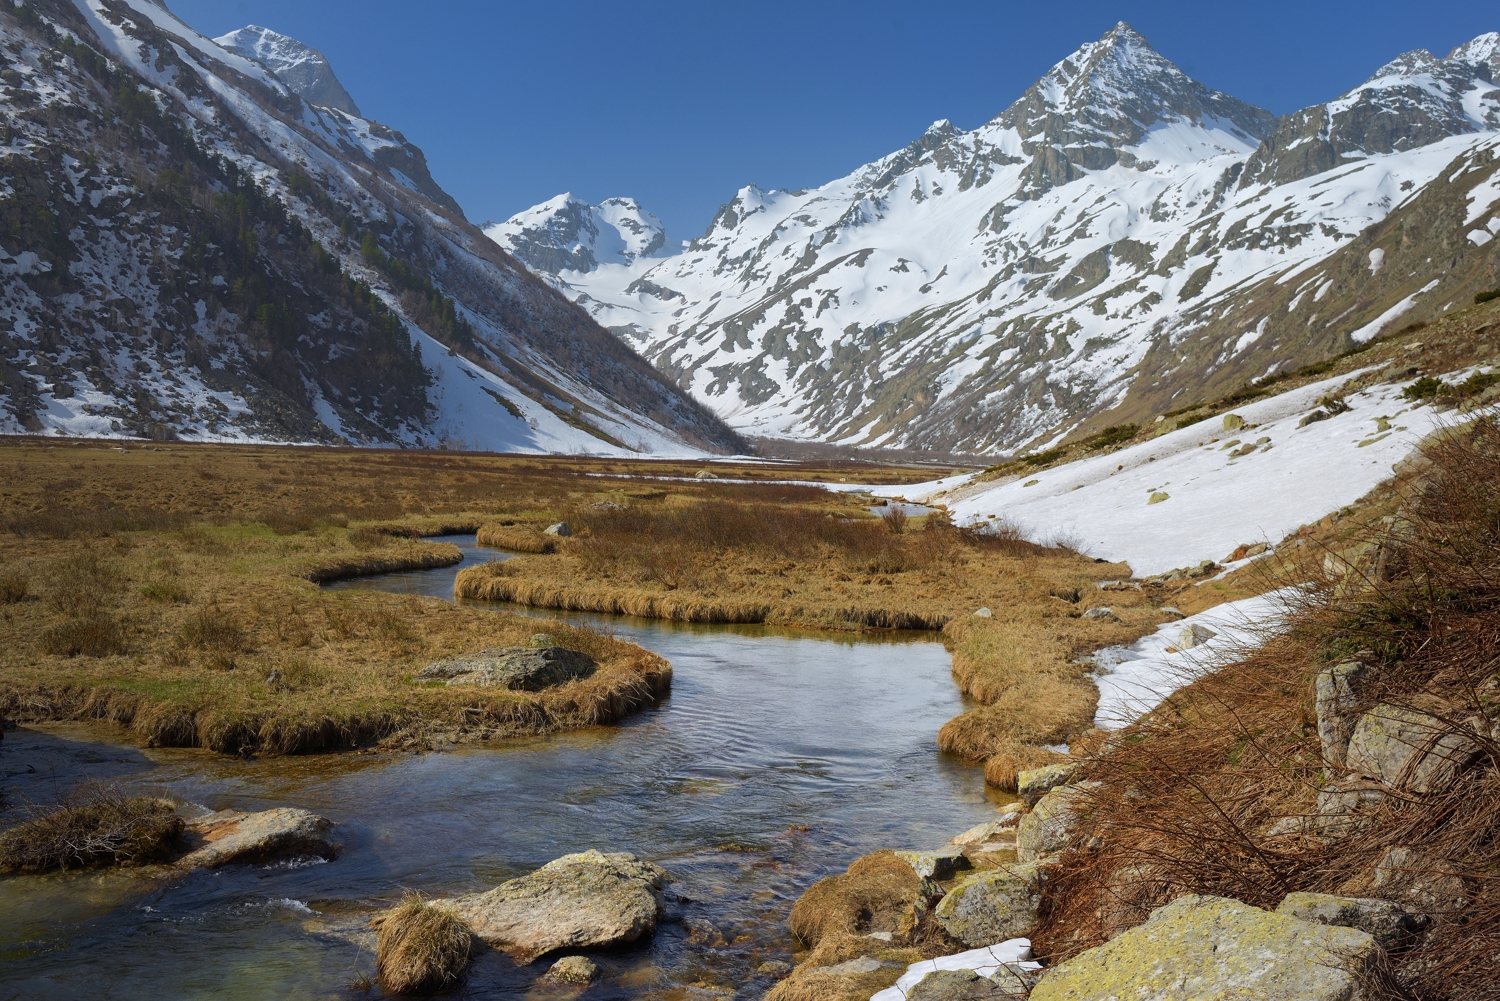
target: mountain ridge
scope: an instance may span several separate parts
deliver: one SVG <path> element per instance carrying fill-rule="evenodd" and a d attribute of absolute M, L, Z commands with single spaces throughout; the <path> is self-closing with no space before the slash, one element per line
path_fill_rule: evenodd
<path fill-rule="evenodd" d="M 815 189 L 793 192 L 744 187 L 720 208 L 704 233 L 665 258 L 537 270 L 746 434 L 853 445 L 991 452 L 1030 447 L 1175 405 L 1203 389 L 1321 360 L 1410 311 L 1415 320 L 1489 286 L 1491 250 L 1454 229 L 1422 235 L 1421 282 L 1401 291 L 1351 270 L 1338 314 L 1315 311 L 1316 288 L 1275 316 L 1260 307 L 1275 288 L 1345 250 L 1488 142 L 1500 127 L 1493 67 L 1500 35 L 1480 35 L 1443 58 L 1407 53 L 1332 101 L 1279 118 L 1191 80 L 1124 22 L 1060 61 L 999 115 L 969 132 L 941 119 L 906 147 Z M 538 254 L 544 213 L 487 230 L 504 245 L 530 238 Z"/>

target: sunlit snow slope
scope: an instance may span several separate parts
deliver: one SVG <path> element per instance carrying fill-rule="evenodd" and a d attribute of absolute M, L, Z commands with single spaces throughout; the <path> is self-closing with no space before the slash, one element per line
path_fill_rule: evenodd
<path fill-rule="evenodd" d="M 818 188 L 793 192 L 746 187 L 721 209 L 706 233 L 667 257 L 596 254 L 567 219 L 590 219 L 590 208 L 564 196 L 486 231 L 741 430 L 754 434 L 857 444 L 996 451 L 1054 440 L 1072 430 L 1140 419 L 1284 367 L 1322 359 L 1395 323 L 1432 315 L 1495 284 L 1496 145 L 1500 145 L 1500 35 L 1484 35 L 1440 60 L 1421 50 L 1401 56 L 1341 98 L 1280 119 L 1192 81 L 1124 23 L 1061 61 L 1003 114 L 971 132 L 940 120 L 909 147 Z"/>

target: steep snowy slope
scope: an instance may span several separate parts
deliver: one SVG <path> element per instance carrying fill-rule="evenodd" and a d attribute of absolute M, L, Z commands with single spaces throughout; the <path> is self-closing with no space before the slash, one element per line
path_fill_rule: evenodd
<path fill-rule="evenodd" d="M 338 79 L 325 56 L 320 52 L 296 40 L 263 27 L 250 25 L 214 39 L 224 49 L 263 64 L 294 92 L 309 103 L 333 108 L 356 117 L 361 117 L 358 107 Z"/>
<path fill-rule="evenodd" d="M 229 51 L 183 24 L 156 0 L 39 0 L 26 6 L 0 5 L 0 179 L 0 431 L 15 431 L 459 446 L 541 451 L 676 452 L 741 448 L 734 434 L 579 309 L 488 241 L 431 178 L 420 150 L 383 125 L 306 101 L 267 64 Z"/>
<path fill-rule="evenodd" d="M 1487 206 L 1465 220 L 1430 212 L 1399 277 L 1376 259 L 1398 249 L 1367 246 L 1377 226 L 1405 216 L 1459 170 L 1466 190 L 1494 177 L 1500 94 L 1493 83 L 1500 36 L 1484 35 L 1441 60 L 1419 51 L 1399 58 L 1338 100 L 1280 119 L 1192 81 L 1124 23 L 1060 62 L 999 117 L 968 133 L 940 120 L 909 147 L 817 189 L 791 192 L 746 187 L 721 209 L 706 233 L 666 259 L 610 260 L 549 254 L 562 207 L 556 200 L 488 230 L 735 426 L 753 434 L 876 445 L 995 451 L 1054 440 L 1072 431 L 1134 419 L 1282 367 L 1318 360 L 1376 333 L 1408 308 L 1414 320 L 1496 284 L 1494 248 L 1464 235 L 1489 221 Z"/>

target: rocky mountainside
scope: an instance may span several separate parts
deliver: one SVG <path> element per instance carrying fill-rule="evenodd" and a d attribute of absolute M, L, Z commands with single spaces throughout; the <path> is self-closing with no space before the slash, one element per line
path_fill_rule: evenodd
<path fill-rule="evenodd" d="M 253 60 L 268 68 L 295 93 L 308 103 L 333 108 L 356 117 L 361 117 L 360 111 L 337 77 L 325 56 L 320 52 L 296 40 L 263 27 L 250 25 L 213 39 L 226 50 Z"/>
<path fill-rule="evenodd" d="M 483 236 L 430 176 L 422 152 L 393 130 L 339 108 L 333 73 L 312 50 L 255 28 L 231 34 L 237 52 L 196 33 L 155 0 L 37 0 L 0 7 L 0 329 L 0 431 L 218 440 L 243 439 L 631 454 L 743 448 L 734 434 L 639 356 Z"/>
<path fill-rule="evenodd" d="M 666 238 L 664 227 L 656 217 L 644 211 L 633 198 L 611 198 L 592 206 L 567 192 L 500 223 L 485 223 L 483 229 L 488 237 L 505 247 L 530 269 L 544 275 L 555 275 L 564 271 L 591 272 L 604 263 L 629 266 L 642 259 L 665 256 Z"/>
<path fill-rule="evenodd" d="M 986 452 L 1031 447 L 1183 406 L 1263 375 L 1321 360 L 1392 326 L 1427 319 L 1497 284 L 1500 117 L 1500 34 L 1483 35 L 1440 59 L 1422 50 L 1401 56 L 1340 98 L 1281 118 L 1193 82 L 1124 23 L 1061 61 L 997 118 L 969 132 L 940 120 L 908 147 L 814 190 L 772 191 L 747 186 L 721 208 L 705 234 L 665 256 L 612 259 L 572 251 L 582 244 L 562 216 L 588 218 L 587 206 L 553 200 L 486 231 L 743 432 L 852 444 Z"/>

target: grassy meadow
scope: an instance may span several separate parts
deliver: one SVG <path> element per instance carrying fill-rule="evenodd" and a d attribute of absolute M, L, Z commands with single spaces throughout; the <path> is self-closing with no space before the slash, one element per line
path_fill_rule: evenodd
<path fill-rule="evenodd" d="M 954 654 L 956 680 L 976 706 L 944 731 L 942 746 L 974 760 L 989 759 L 997 785 L 1089 727 L 1096 694 L 1083 657 L 1101 646 L 1131 641 L 1167 618 L 1147 591 L 1100 591 L 1098 581 L 1128 576 L 1127 566 L 1098 563 L 1063 546 L 957 530 L 944 517 L 870 513 L 864 499 L 786 480 L 914 482 L 933 477 L 932 469 L 852 465 L 715 465 L 710 479 L 698 463 L 242 446 L 10 440 L 0 445 L 0 713 L 13 720 L 98 719 L 121 724 L 162 745 L 205 747 L 227 753 L 292 753 L 373 745 L 415 746 L 532 733 L 611 721 L 650 702 L 669 686 L 670 665 L 648 652 L 587 629 L 553 627 L 559 643 L 590 652 L 602 669 L 589 679 L 539 693 L 433 686 L 413 681 L 416 670 L 439 657 L 496 646 L 526 645 L 537 620 L 439 600 L 364 591 L 326 592 L 319 583 L 349 575 L 457 563 L 458 550 L 430 536 L 477 531 L 482 542 L 525 555 L 463 572 L 457 590 L 464 597 L 706 622 L 755 622 L 835 630 L 940 629 Z M 542 534 L 556 520 L 570 523 L 569 538 Z M 1090 619 L 1082 613 L 1103 604 L 1115 615 Z"/>

